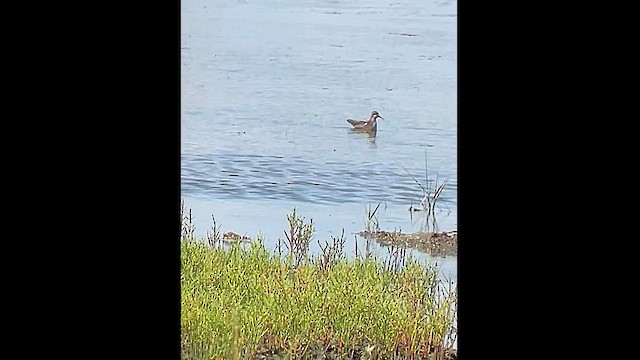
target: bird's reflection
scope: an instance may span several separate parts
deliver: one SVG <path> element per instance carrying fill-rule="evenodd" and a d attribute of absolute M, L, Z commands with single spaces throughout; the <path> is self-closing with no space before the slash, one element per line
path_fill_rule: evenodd
<path fill-rule="evenodd" d="M 351 129 L 350 128 L 349 132 L 356 136 L 366 135 L 369 141 L 369 142 L 373 148 L 376 148 L 376 131 L 367 131 Z"/>
<path fill-rule="evenodd" d="M 371 133 L 368 133 L 368 136 L 370 144 L 372 148 L 377 148 L 376 143 L 376 135 L 374 131 L 371 135 Z"/>

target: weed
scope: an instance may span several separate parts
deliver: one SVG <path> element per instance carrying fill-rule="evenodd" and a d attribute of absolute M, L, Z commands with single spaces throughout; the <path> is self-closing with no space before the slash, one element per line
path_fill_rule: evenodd
<path fill-rule="evenodd" d="M 318 244 L 321 248 L 321 252 L 316 263 L 321 271 L 325 272 L 332 267 L 345 258 L 344 249 L 344 245 L 346 240 L 344 237 L 344 227 L 339 238 L 332 236 L 331 235 L 332 241 L 331 243 L 325 240 L 325 244 L 323 247 L 318 239 Z"/>
<path fill-rule="evenodd" d="M 423 215 L 422 221 L 422 229 L 426 232 L 433 231 L 431 232 L 437 232 L 436 209 L 437 202 L 449 179 L 445 179 L 441 184 L 438 184 L 438 173 L 436 172 L 435 182 L 429 179 L 427 161 L 427 152 L 425 149 L 425 183 L 424 187 L 405 167 L 405 170 L 419 186 L 423 192 L 423 196 L 420 202 L 420 208 L 414 208 L 412 204 L 409 209 L 412 217 L 413 211 L 422 211 Z M 429 184 L 433 182 L 433 186 Z"/>
<path fill-rule="evenodd" d="M 291 214 L 287 215 L 287 218 L 289 226 L 289 232 L 285 231 L 284 232 L 289 244 L 285 243 L 290 253 L 294 258 L 295 266 L 299 266 L 307 257 L 312 236 L 314 232 L 313 219 L 307 224 L 304 223 L 304 217 L 299 217 L 296 213 L 296 209 L 294 208 Z"/>
<path fill-rule="evenodd" d="M 216 221 L 214 216 L 212 214 L 212 225 L 211 232 L 207 231 L 207 241 L 209 245 L 210 246 L 214 248 L 217 247 L 222 247 L 222 238 L 220 230 L 221 226 L 222 225 L 217 225 Z"/>
<path fill-rule="evenodd" d="M 383 200 L 382 198 L 373 211 L 372 212 L 370 203 L 365 209 L 367 212 L 367 217 L 365 221 L 365 232 L 369 234 L 375 234 L 379 229 L 379 221 L 376 214 Z"/>
<path fill-rule="evenodd" d="M 187 216 L 185 212 L 185 208 L 184 199 L 181 202 L 181 240 L 186 241 L 195 240 L 195 227 L 194 223 L 191 209 L 189 209 Z"/>
<path fill-rule="evenodd" d="M 305 261 L 307 255 L 301 257 L 300 252 L 307 251 L 313 232 L 312 220 L 307 224 L 295 211 L 288 216 L 290 228 L 287 236 L 290 253 L 284 258 L 265 249 L 263 239 L 260 235 L 247 247 L 235 242 L 228 247 L 212 246 L 203 241 L 181 241 L 181 358 L 186 359 L 309 359 L 313 358 L 370 359 L 443 359 L 456 339 L 457 303 L 455 288 L 445 286 L 437 275 L 437 266 L 416 262 L 400 247 L 392 248 L 392 260 L 385 264 L 372 257 L 349 259 L 344 256 L 344 230 L 339 237 L 323 243 L 321 256 L 314 261 Z M 214 221 L 212 239 L 220 234 Z M 192 216 L 183 216 L 187 224 Z"/>

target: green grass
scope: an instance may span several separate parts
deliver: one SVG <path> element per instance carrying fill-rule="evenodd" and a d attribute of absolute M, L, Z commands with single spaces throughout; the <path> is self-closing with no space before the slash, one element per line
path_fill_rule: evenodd
<path fill-rule="evenodd" d="M 234 245 L 227 248 L 207 246 L 204 241 L 185 238 L 181 241 L 181 329 L 182 357 L 186 359 L 280 359 L 284 358 L 301 359 L 329 358 L 400 359 L 441 358 L 445 349 L 449 348 L 455 335 L 456 319 L 456 293 L 454 289 L 446 289 L 438 278 L 437 267 L 408 260 L 402 269 L 394 270 L 374 258 L 363 259 L 342 257 L 327 264 L 320 256 L 299 262 L 300 258 L 291 253 L 282 256 L 268 252 L 259 236 L 250 246 Z"/>

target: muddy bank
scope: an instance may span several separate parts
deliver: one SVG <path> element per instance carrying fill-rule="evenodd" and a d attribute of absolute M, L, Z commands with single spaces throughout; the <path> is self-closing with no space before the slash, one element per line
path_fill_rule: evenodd
<path fill-rule="evenodd" d="M 366 238 L 374 238 L 380 245 L 387 246 L 392 245 L 415 249 L 429 254 L 433 256 L 440 256 L 444 257 L 457 255 L 457 231 L 443 232 L 419 232 L 408 234 L 397 231 L 390 232 L 384 231 L 379 231 L 373 232 L 363 231 L 358 234 Z"/>

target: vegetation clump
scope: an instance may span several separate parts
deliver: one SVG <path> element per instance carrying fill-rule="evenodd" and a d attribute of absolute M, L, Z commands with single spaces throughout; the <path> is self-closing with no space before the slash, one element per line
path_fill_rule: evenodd
<path fill-rule="evenodd" d="M 219 241 L 220 230 L 214 219 L 213 234 L 208 242 L 194 239 L 189 215 L 183 217 L 183 229 L 181 243 L 181 346 L 183 359 L 446 359 L 456 357 L 454 346 L 457 323 L 457 300 L 455 288 L 439 280 L 437 267 L 406 259 L 401 267 L 391 266 L 372 257 L 348 259 L 343 253 L 344 235 L 321 244 L 322 253 L 316 256 L 308 256 L 309 243 L 313 234 L 313 222 L 306 224 L 294 211 L 288 218 L 291 229 L 286 232 L 288 253 L 271 252 L 266 249 L 260 235 L 249 243 L 235 242 L 222 245 Z"/>

